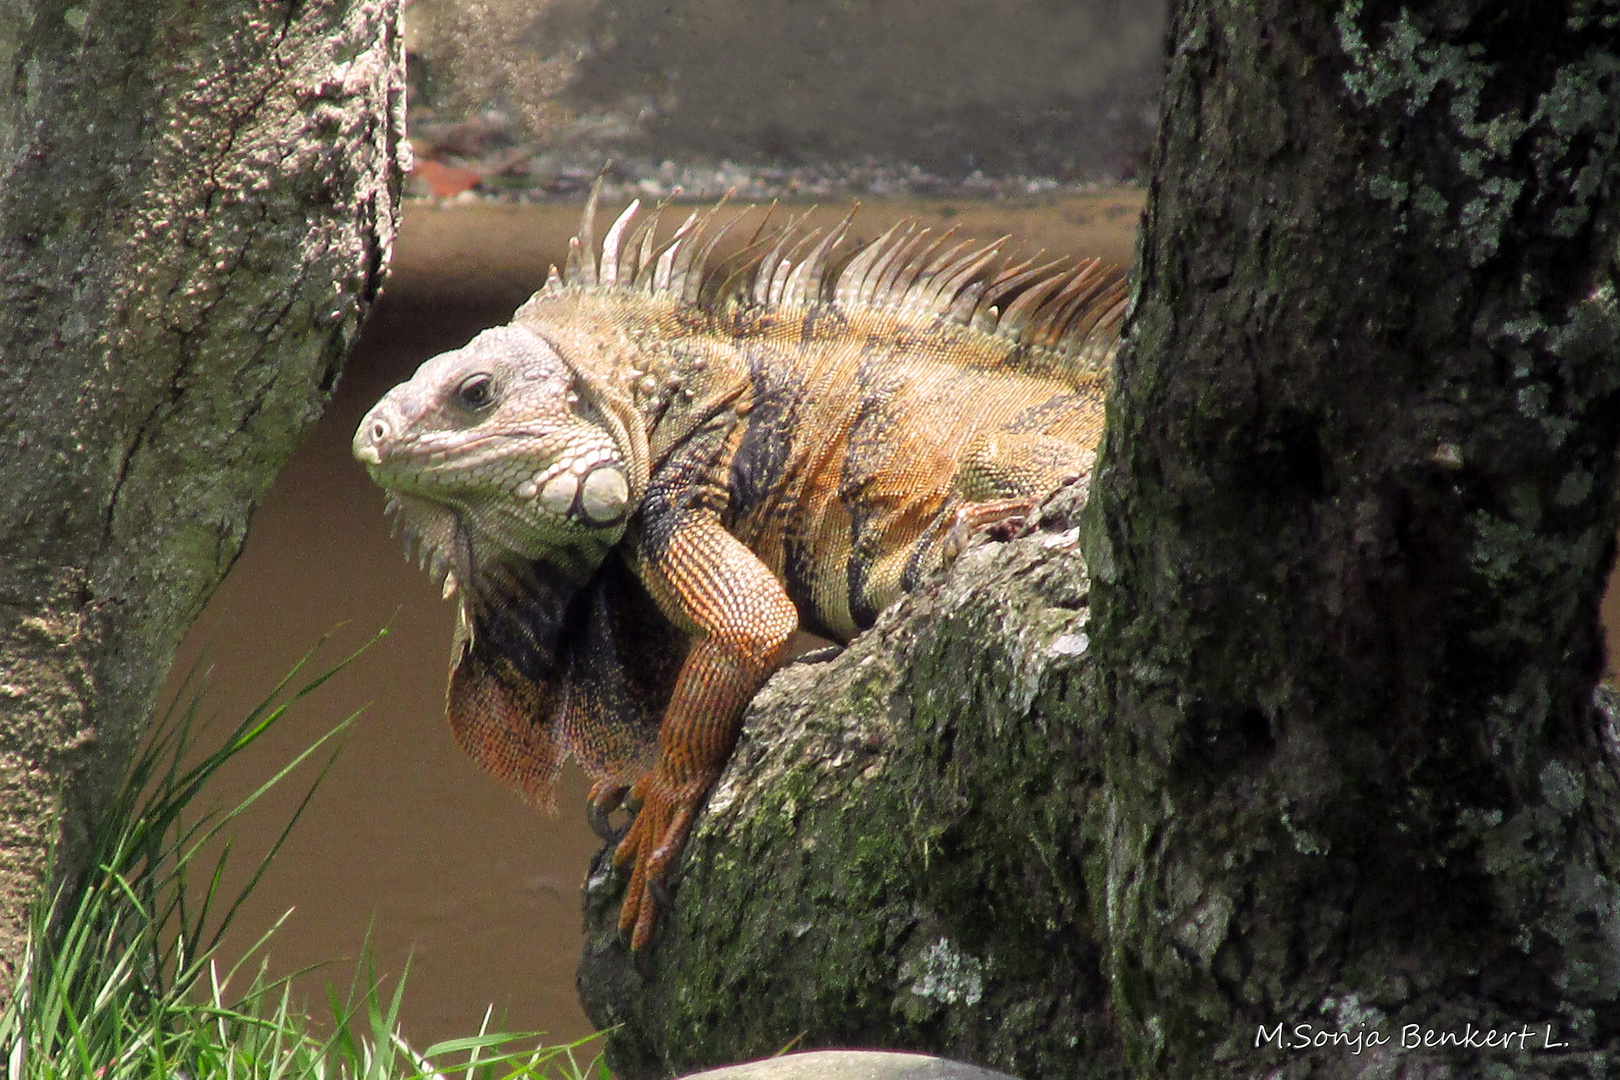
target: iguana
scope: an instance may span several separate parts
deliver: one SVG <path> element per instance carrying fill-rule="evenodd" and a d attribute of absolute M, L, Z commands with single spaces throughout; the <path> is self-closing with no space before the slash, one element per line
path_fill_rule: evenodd
<path fill-rule="evenodd" d="M 431 358 L 368 413 L 352 444 L 450 596 L 460 596 L 446 713 L 459 743 L 495 775 L 548 802 L 559 760 L 573 752 L 594 779 L 589 811 L 598 830 L 625 800 L 636 812 L 614 855 L 631 873 L 619 920 L 636 950 L 649 944 L 664 878 L 731 751 L 748 701 L 787 657 L 796 628 L 845 643 L 947 558 L 966 534 L 992 523 L 1008 524 L 1065 481 L 1088 474 L 1101 430 L 1104 390 L 1125 302 L 1121 273 L 1096 262 L 1005 265 L 998 242 L 978 247 L 902 223 L 866 245 L 846 245 L 851 219 L 825 232 L 793 223 L 710 268 L 715 243 L 738 219 L 716 226 L 717 205 L 660 239 L 654 213 L 631 234 L 640 203 L 630 203 L 596 249 L 594 190 L 565 263 L 506 325 L 481 332 L 462 348 Z"/>

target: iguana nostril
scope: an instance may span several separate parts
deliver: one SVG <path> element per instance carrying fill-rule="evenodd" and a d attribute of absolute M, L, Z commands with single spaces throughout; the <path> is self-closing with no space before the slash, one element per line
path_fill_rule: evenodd
<path fill-rule="evenodd" d="M 381 455 L 376 444 L 386 433 L 386 427 L 379 422 L 372 424 L 363 423 L 356 432 L 351 448 L 355 459 L 369 465 L 381 465 Z"/>
<path fill-rule="evenodd" d="M 363 463 L 374 466 L 380 465 L 382 461 L 380 446 L 389 436 L 391 430 L 387 422 L 379 416 L 372 416 L 363 421 L 356 431 L 352 444 L 352 451 L 355 458 Z"/>

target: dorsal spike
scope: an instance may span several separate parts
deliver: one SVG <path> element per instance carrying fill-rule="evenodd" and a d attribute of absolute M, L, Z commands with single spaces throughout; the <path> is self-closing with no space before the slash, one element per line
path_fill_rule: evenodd
<path fill-rule="evenodd" d="M 785 286 L 783 302 L 787 304 L 806 306 L 820 299 L 824 284 L 822 276 L 828 254 L 845 235 L 853 219 L 856 208 L 852 208 L 842 221 L 825 235 L 821 240 L 795 267 Z"/>
<path fill-rule="evenodd" d="M 766 230 L 779 202 L 774 201 L 766 206 L 764 216 L 750 237 L 737 252 L 720 265 L 725 272 L 714 274 L 714 287 L 704 290 L 716 298 L 749 298 L 752 292 L 750 285 L 760 262 L 767 253 L 766 242 Z"/>
<path fill-rule="evenodd" d="M 1119 325 L 1124 313 L 1127 283 L 1117 268 L 1105 266 L 1093 260 L 1065 275 L 1065 285 L 1046 301 L 1014 338 L 1024 349 L 1025 363 L 1039 363 L 1068 372 L 1072 379 L 1093 379 L 1104 374 L 1117 346 Z"/>
<path fill-rule="evenodd" d="M 745 214 L 739 214 L 724 222 L 696 247 L 694 258 L 683 283 L 682 296 L 683 303 L 698 304 L 708 277 L 707 266 L 710 255 L 723 238 Z M 710 213 L 718 211 L 724 200 Z"/>
<path fill-rule="evenodd" d="M 790 219 L 786 226 L 776 235 L 774 244 L 759 262 L 751 290 L 756 303 L 764 304 L 771 302 L 772 287 L 779 275 L 784 283 L 787 271 L 782 269 L 783 257 L 789 246 L 797 240 L 797 228 L 807 219 L 809 212 L 807 211 L 796 218 Z"/>
<path fill-rule="evenodd" d="M 1079 262 L 1070 273 L 1057 299 L 1066 304 L 1078 297 L 1083 297 L 1105 286 L 1110 279 L 1100 260 L 1094 258 Z"/>
<path fill-rule="evenodd" d="M 1006 301 L 1015 297 L 1018 292 L 1031 282 L 1041 279 L 1062 264 L 1063 260 L 1057 259 L 1038 264 L 1031 258 L 997 274 L 988 284 L 975 315 L 975 325 L 979 325 L 979 315 L 994 309 L 996 313 L 993 325 L 998 332 L 1007 307 Z"/>
<path fill-rule="evenodd" d="M 681 237 L 680 229 L 661 245 L 657 243 L 657 231 L 664 211 L 674 196 L 681 190 L 677 186 L 671 194 L 659 200 L 648 219 L 632 238 L 631 245 L 636 250 L 636 268 L 633 276 L 627 271 L 620 274 L 625 286 L 648 290 L 652 290 L 652 279 L 655 275 L 657 256 L 667 247 L 677 242 Z"/>
<path fill-rule="evenodd" d="M 678 276 L 682 261 L 680 257 L 692 240 L 689 234 L 698 219 L 697 210 L 692 210 L 676 230 L 676 235 L 672 236 L 663 252 L 664 256 L 669 257 L 669 289 L 675 296 L 680 296 L 680 280 Z"/>
<path fill-rule="evenodd" d="M 788 285 L 801 261 L 806 249 L 814 246 L 821 234 L 819 227 L 797 237 L 797 241 L 781 260 L 772 276 L 769 302 L 774 305 L 785 304 Z M 802 216 L 798 224 L 804 222 Z"/>
<path fill-rule="evenodd" d="M 998 267 L 979 283 L 980 287 L 976 290 L 977 302 L 965 321 L 971 326 L 989 333 L 994 333 L 996 322 L 1001 312 L 996 302 L 1004 294 L 1009 283 L 1016 287 L 1016 278 L 1029 272 L 1034 260 L 1026 259 L 1022 262 Z"/>
<path fill-rule="evenodd" d="M 1070 272 L 1050 273 L 1056 267 L 1048 266 L 1045 274 L 1038 276 L 1032 280 L 1010 300 L 998 321 L 997 331 L 1000 336 L 1018 338 L 1032 322 L 1035 314 L 1046 300 L 1061 287 Z"/>
<path fill-rule="evenodd" d="M 643 246 L 643 264 L 640 269 L 635 284 L 637 288 L 653 293 L 672 291 L 671 270 L 678 248 L 685 239 L 696 218 L 695 214 L 689 213 L 687 218 L 668 239 L 657 245 L 647 241 Z"/>
<path fill-rule="evenodd" d="M 1083 297 L 1078 299 L 1067 291 L 1067 287 L 1060 287 L 1042 301 L 1030 315 L 1020 335 L 1020 341 L 1043 350 L 1059 350 L 1062 339 L 1062 328 L 1067 318 L 1083 304 Z"/>
<path fill-rule="evenodd" d="M 931 310 L 942 310 L 948 306 L 945 285 L 960 267 L 964 252 L 973 248 L 972 240 L 962 240 L 937 258 L 920 276 L 916 285 L 919 305 Z M 942 244 L 954 231 L 954 227 L 939 237 Z"/>
<path fill-rule="evenodd" d="M 672 268 L 676 247 L 672 244 L 664 247 L 657 258 L 652 283 L 652 291 L 656 293 L 666 292 L 670 290 Z"/>
<path fill-rule="evenodd" d="M 692 212 L 661 249 L 657 256 L 652 288 L 653 292 L 679 292 L 673 280 L 674 265 L 680 248 L 698 219 L 697 213 Z"/>
<path fill-rule="evenodd" d="M 906 222 L 898 222 L 874 240 L 859 249 L 840 271 L 835 290 L 835 300 L 842 307 L 855 307 L 861 302 L 867 278 L 873 267 L 885 253 L 887 245 Z"/>
<path fill-rule="evenodd" d="M 1083 358 L 1095 353 L 1101 345 L 1103 360 L 1111 355 L 1120 325 L 1123 321 L 1129 302 L 1129 281 L 1121 274 L 1088 300 L 1086 304 L 1067 320 L 1063 339 L 1067 344 L 1066 352 Z"/>
<path fill-rule="evenodd" d="M 871 302 L 887 306 L 895 304 L 900 298 L 896 288 L 896 284 L 916 244 L 928 236 L 929 230 L 925 229 L 919 230 L 916 221 L 908 221 L 904 234 L 895 241 L 891 250 L 879 262 L 868 276 L 867 292 Z"/>
<path fill-rule="evenodd" d="M 958 260 L 955 270 L 942 271 L 948 275 L 938 287 L 941 296 L 947 299 L 946 313 L 948 318 L 958 322 L 969 323 L 983 290 L 983 283 L 980 277 L 999 255 L 1002 246 L 1010 238 L 1005 236 Z"/>
<path fill-rule="evenodd" d="M 1070 326 L 1080 314 L 1088 309 L 1111 284 L 1111 278 L 1098 259 L 1093 259 L 1081 263 L 1072 271 L 1062 288 L 1037 313 L 1033 320 L 1035 327 L 1030 333 L 1038 333 L 1052 348 L 1060 348 L 1067 337 Z"/>
<path fill-rule="evenodd" d="M 564 276 L 567 283 L 571 285 L 583 284 L 583 266 L 582 246 L 577 235 L 570 238 L 568 242 L 568 250 L 564 266 Z"/>
<path fill-rule="evenodd" d="M 957 226 L 952 226 L 937 235 L 909 259 L 896 281 L 896 286 L 903 290 L 903 305 L 910 310 L 937 313 L 938 309 L 934 306 L 931 288 L 932 275 L 939 265 L 938 252 L 955 233 Z"/>
<path fill-rule="evenodd" d="M 742 317 L 737 307 L 803 308 L 826 302 L 849 315 L 870 312 L 877 321 L 854 324 L 859 332 L 904 335 L 921 331 L 935 320 L 957 324 L 998 339 L 998 343 L 980 342 L 971 363 L 986 370 L 998 367 L 1071 380 L 1077 387 L 1105 376 L 1128 306 L 1128 285 L 1118 269 L 1093 260 L 1065 264 L 1065 260 L 1002 262 L 1006 237 L 983 245 L 957 238 L 955 227 L 937 232 L 912 219 L 899 221 L 865 244 L 845 244 L 853 225 L 854 206 L 833 228 L 808 228 L 808 211 L 773 229 L 774 202 L 753 223 L 752 234 L 742 248 L 711 269 L 711 256 L 753 208 L 718 219 L 731 194 L 705 209 L 690 211 L 671 236 L 660 241 L 658 225 L 665 200 L 644 215 L 641 200 L 633 200 L 615 218 L 600 247 L 593 250 L 594 214 L 604 182 L 597 180 L 562 272 L 552 267 L 541 293 L 548 295 L 582 289 L 657 291 L 674 304 L 728 319 Z M 772 333 L 775 320 L 759 322 L 750 316 L 735 324 L 738 333 Z"/>
<path fill-rule="evenodd" d="M 889 305 L 893 300 L 890 290 L 894 272 L 913 242 L 917 229 L 917 223 L 912 220 L 903 221 L 904 231 L 892 240 L 868 273 L 863 288 L 863 301 L 872 304 Z"/>
<path fill-rule="evenodd" d="M 985 282 L 981 279 L 967 281 L 953 299 L 944 317 L 948 320 L 970 326 L 974 324 L 975 313 L 985 288 Z"/>
<path fill-rule="evenodd" d="M 781 264 L 780 254 L 785 234 L 754 264 L 753 279 L 748 291 L 755 304 L 765 304 L 770 302 L 771 283 L 775 273 Z"/>
<path fill-rule="evenodd" d="M 658 225 L 661 219 L 662 203 L 641 221 L 627 243 L 625 251 L 633 258 L 634 267 L 626 266 L 621 269 L 620 277 L 624 284 L 636 287 L 642 287 L 647 274 Z"/>
<path fill-rule="evenodd" d="M 766 205 L 764 215 L 752 234 L 743 246 L 743 251 L 752 251 L 764 243 L 771 220 L 779 208 L 779 200 L 774 200 Z"/>
<path fill-rule="evenodd" d="M 693 210 L 678 228 L 671 245 L 672 259 L 670 290 L 678 299 L 685 296 L 685 277 L 692 263 L 693 251 L 701 237 L 701 231 L 713 212 L 713 208 L 703 212 Z"/>
<path fill-rule="evenodd" d="M 887 286 L 900 306 L 912 310 L 925 310 L 918 307 L 922 297 L 918 285 L 931 262 L 933 256 L 948 237 L 949 233 L 935 235 L 931 228 L 923 228 L 909 250 L 897 266 Z"/>
<path fill-rule="evenodd" d="M 578 234 L 570 244 L 570 262 L 576 262 L 576 240 L 577 244 L 577 279 L 580 284 L 590 286 L 598 285 L 597 251 L 594 238 L 594 221 L 604 177 L 599 175 L 591 189 L 582 216 Z"/>
<path fill-rule="evenodd" d="M 624 235 L 629 223 L 638 211 L 641 204 L 639 199 L 634 199 L 618 216 L 610 227 L 605 237 L 601 254 L 600 275 L 600 283 L 605 286 L 612 286 L 618 283 L 618 272 Z M 627 276 L 633 277 L 633 266 Z"/>
<path fill-rule="evenodd" d="M 772 306 L 780 306 L 783 293 L 787 280 L 793 268 L 793 264 L 790 259 L 784 258 L 778 261 L 775 271 L 771 274 L 768 282 L 766 303 Z"/>

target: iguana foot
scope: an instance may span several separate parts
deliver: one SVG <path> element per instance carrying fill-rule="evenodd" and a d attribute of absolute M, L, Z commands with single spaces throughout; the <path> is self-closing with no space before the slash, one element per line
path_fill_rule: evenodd
<path fill-rule="evenodd" d="M 625 797 L 630 790 L 628 786 L 619 784 L 612 780 L 599 780 L 593 784 L 588 797 L 586 817 L 594 833 L 606 843 L 619 843 L 627 832 L 628 826 L 616 827 L 611 822 L 610 815 L 624 804 Z"/>
<path fill-rule="evenodd" d="M 947 563 L 961 554 L 975 534 L 986 533 L 994 539 L 1005 541 L 1020 535 L 1037 503 L 1034 498 L 1020 498 L 967 503 L 958 510 L 954 521 L 943 542 L 941 552 Z"/>
<path fill-rule="evenodd" d="M 619 930 L 630 934 L 632 950 L 642 951 L 650 942 L 660 906 L 667 906 L 668 895 L 665 877 L 683 849 L 693 823 L 713 779 L 705 778 L 671 785 L 654 771 L 640 778 L 630 792 L 630 800 L 641 804 L 614 856 L 616 866 L 631 865 L 631 877 L 620 911 Z"/>

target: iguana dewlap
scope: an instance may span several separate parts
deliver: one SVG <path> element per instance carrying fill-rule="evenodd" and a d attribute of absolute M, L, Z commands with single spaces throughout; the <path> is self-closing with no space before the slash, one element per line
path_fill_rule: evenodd
<path fill-rule="evenodd" d="M 638 205 L 619 216 L 598 253 L 592 235 L 594 192 L 566 266 L 506 324 L 430 360 L 377 404 L 360 425 L 353 444 L 460 609 L 446 709 L 457 739 L 477 760 L 529 795 L 548 799 L 560 758 L 574 752 L 595 780 L 593 811 L 640 805 L 615 857 L 632 871 L 619 922 L 641 949 L 655 925 L 655 882 L 667 873 L 735 742 L 745 705 L 784 658 L 797 627 L 845 642 L 945 559 L 966 528 L 1021 512 L 1062 483 L 1088 473 L 1102 425 L 1104 387 L 1125 302 L 1120 273 L 1096 264 L 1005 267 L 995 246 L 954 245 L 907 224 L 844 253 L 848 222 L 825 234 L 789 226 L 711 271 L 713 209 L 660 241 L 653 219 L 628 236 Z"/>

